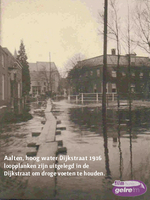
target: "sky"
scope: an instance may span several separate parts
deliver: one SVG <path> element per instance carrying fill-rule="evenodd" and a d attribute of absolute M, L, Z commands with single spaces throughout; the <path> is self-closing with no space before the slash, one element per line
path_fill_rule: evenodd
<path fill-rule="evenodd" d="M 23 40 L 28 58 L 28 62 L 47 61 L 55 62 L 56 66 L 61 70 L 64 69 L 64 66 L 67 61 L 76 54 L 82 53 L 81 54 L 85 55 L 85 58 L 89 58 L 98 56 L 103 53 L 103 36 L 98 34 L 98 29 L 100 29 L 99 16 L 99 11 L 103 11 L 104 4 L 102 0 L 1 0 L 1 9 L 2 7 L 1 20 L 2 27 L 1 45 L 8 48 L 12 54 L 16 48 L 18 52 L 21 40 Z M 126 0 L 120 0 L 120 10 L 125 16 L 126 14 L 125 4 Z M 110 41 L 108 48 L 108 53 L 110 53 L 111 49 L 115 47 L 113 45 Z M 140 55 L 142 53 L 139 51 Z"/>

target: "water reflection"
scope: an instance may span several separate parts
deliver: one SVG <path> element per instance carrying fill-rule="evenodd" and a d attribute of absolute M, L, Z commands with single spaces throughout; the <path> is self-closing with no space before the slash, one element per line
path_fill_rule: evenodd
<path fill-rule="evenodd" d="M 122 176 L 123 164 L 123 159 L 121 147 L 121 138 L 120 140 L 121 133 L 120 135 L 121 129 L 121 122 L 120 111 L 120 107 L 118 103 L 118 111 L 117 115 L 118 119 L 118 128 L 117 126 L 118 134 L 118 145 L 119 153 L 120 157 L 119 155 L 120 160 L 119 167 L 120 175 L 119 179 L 122 180 Z M 116 139 L 117 141 L 117 138 Z"/>
<path fill-rule="evenodd" d="M 149 142 L 147 138 L 150 134 L 150 121 L 149 117 L 150 113 L 150 108 L 144 108 L 129 110 L 128 108 L 119 110 L 107 109 L 107 134 L 108 138 L 103 138 L 102 129 L 101 107 L 71 107 L 58 106 L 62 112 L 56 113 L 62 122 L 63 125 L 66 126 L 66 131 L 62 131 L 62 134 L 59 139 L 62 139 L 67 150 L 68 155 L 73 156 L 85 156 L 89 155 L 93 156 L 102 154 L 103 159 L 99 162 L 87 162 L 90 166 L 89 171 L 101 171 L 105 173 L 106 177 L 55 177 L 55 186 L 54 195 L 57 199 L 58 195 L 61 199 L 89 199 L 83 197 L 85 194 L 92 199 L 113 199 L 112 192 L 112 183 L 115 180 L 129 180 L 135 178 L 140 180 L 141 175 L 137 175 L 140 171 L 142 174 L 143 182 L 148 181 L 146 177 L 149 175 L 149 166 L 148 159 L 150 155 L 148 148 Z M 25 147 L 32 129 L 37 128 L 41 126 L 41 113 L 32 114 L 34 118 L 26 122 L 19 123 L 4 127 L 0 136 L 1 153 L 0 162 L 0 174 L 3 174 L 3 159 L 5 154 L 9 155 L 13 154 L 22 156 L 25 155 Z M 13 187 L 17 189 L 21 186 L 22 188 L 26 187 L 26 183 L 24 179 L 14 178 L 11 181 L 10 178 L 5 178 L 0 181 L 2 190 L 12 190 Z M 129 120 L 131 116 L 132 124 Z M 104 189 L 106 194 L 103 196 Z M 73 169 L 78 171 L 80 169 Z M 107 193 L 111 195 L 108 197 Z"/>
<path fill-rule="evenodd" d="M 131 178 L 130 176 L 131 180 L 133 180 L 133 170 L 132 166 L 133 168 L 132 159 L 132 122 L 133 124 L 132 119 L 132 111 L 131 102 L 129 102 L 129 125 L 128 123 L 129 127 L 128 127 L 130 142 L 130 162 L 131 174 Z"/>
<path fill-rule="evenodd" d="M 132 180 L 134 177 L 133 164 L 133 142 L 135 143 L 139 137 L 140 141 L 143 134 L 143 137 L 145 134 L 149 135 L 150 133 L 150 108 L 141 107 L 132 109 L 131 106 L 130 106 L 125 109 L 121 109 L 119 108 L 118 110 L 110 109 L 107 110 L 107 136 L 103 137 L 104 141 L 105 169 L 106 167 L 106 178 L 110 178 L 111 176 L 110 164 L 109 159 L 109 151 L 107 137 L 108 135 L 108 138 L 112 138 L 114 148 L 116 148 L 118 143 L 119 157 L 119 180 L 123 180 L 124 176 L 123 175 L 123 170 L 125 167 L 125 163 L 123 163 L 123 156 L 124 144 L 122 148 L 122 139 L 120 138 L 129 138 L 129 145 L 128 145 L 130 153 L 130 174 L 128 178 Z M 69 109 L 69 113 L 70 121 L 74 122 L 75 126 L 77 126 L 81 130 L 80 135 L 83 132 L 88 130 L 88 132 L 86 132 L 86 137 L 92 133 L 94 134 L 98 134 L 101 138 L 102 134 L 102 112 L 100 107 L 96 107 L 92 108 L 88 107 L 83 107 L 81 108 L 71 108 Z M 134 152 L 135 155 L 137 153 L 135 152 Z"/>
<path fill-rule="evenodd" d="M 15 176 L 12 177 L 4 176 L 4 161 L 7 165 L 11 163 L 9 161 L 5 162 L 4 159 L 5 155 L 10 156 L 12 155 L 24 157 L 26 154 L 28 141 L 31 140 L 31 134 L 32 130 L 36 129 L 41 130 L 41 121 L 42 119 L 41 114 L 34 114 L 34 110 L 38 108 L 40 108 L 40 106 L 34 103 L 32 104 L 27 106 L 25 113 L 21 116 L 12 120 L 0 124 L 0 175 L 1 179 L 0 180 L 0 197 L 9 199 L 14 195 L 20 198 L 22 197 L 24 190 L 27 186 L 27 177 Z M 13 164 L 17 164 L 18 161 L 13 161 Z M 20 164 L 26 164 L 26 161 L 24 161 Z M 19 169 L 22 170 L 26 170 L 24 169 Z"/>
<path fill-rule="evenodd" d="M 102 116 L 101 107 L 92 107 L 85 105 L 82 106 L 78 105 L 68 104 L 65 102 L 60 102 L 55 104 L 56 110 L 60 110 L 62 112 L 57 113 L 57 117 L 61 120 L 63 125 L 66 126 L 66 131 L 62 131 L 62 135 L 57 139 L 62 139 L 66 148 L 67 146 L 67 154 L 70 156 L 88 156 L 102 155 L 102 162 L 94 162 L 86 161 L 90 166 L 89 171 L 103 171 L 106 176 L 100 177 L 71 177 L 67 178 L 61 177 L 57 177 L 57 183 L 58 191 L 56 191 L 56 196 L 60 199 L 85 199 L 85 194 L 92 199 L 114 199 L 112 192 L 112 183 L 116 180 L 121 180 L 123 181 L 132 179 L 141 180 L 139 173 L 141 166 L 142 166 L 144 172 L 148 165 L 147 156 L 150 156 L 150 152 L 144 150 L 149 144 L 147 138 L 150 134 L 149 118 L 150 110 L 149 108 L 141 108 L 139 109 L 135 108 L 131 110 L 127 107 L 121 108 L 117 110 L 115 109 L 107 109 L 107 140 L 103 137 L 102 126 Z M 130 116 L 132 116 L 132 123 L 129 123 Z M 147 180 L 144 175 L 143 183 Z M 75 169 L 77 172 L 79 169 Z M 82 172 L 85 169 L 81 169 Z"/>
<path fill-rule="evenodd" d="M 104 136 L 104 148 L 105 162 L 106 173 L 105 178 L 107 179 L 111 179 L 111 173 L 109 163 L 109 154 L 108 145 L 107 136 L 108 135 Z"/>
<path fill-rule="evenodd" d="M 130 133 L 132 132 L 131 136 L 136 137 L 138 137 L 138 134 L 143 133 L 144 130 L 150 129 L 150 117 L 149 119 L 150 113 L 150 108 L 140 108 L 129 111 L 129 109 L 124 109 L 117 111 L 112 109 L 108 109 L 107 112 L 107 129 L 108 137 L 117 138 L 121 137 L 126 134 L 126 137 L 130 137 Z M 71 121 L 82 130 L 88 130 L 91 132 L 102 135 L 102 115 L 101 108 L 99 107 L 89 108 L 91 107 L 83 107 L 81 108 L 69 108 L 68 114 L 69 114 L 70 121 Z M 129 118 L 132 118 L 132 123 L 130 122 Z"/>

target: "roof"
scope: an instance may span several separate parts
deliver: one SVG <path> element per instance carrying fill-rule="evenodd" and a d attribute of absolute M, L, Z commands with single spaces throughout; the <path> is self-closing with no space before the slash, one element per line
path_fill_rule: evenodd
<path fill-rule="evenodd" d="M 46 79 L 48 80 L 50 75 L 50 71 L 53 77 L 54 74 L 59 74 L 59 73 L 56 66 L 54 62 L 37 62 L 35 63 L 29 63 L 29 68 L 31 81 L 38 81 L 36 80 L 42 81 Z"/>
<path fill-rule="evenodd" d="M 10 58 L 12 58 L 14 62 L 18 63 L 19 67 L 22 68 L 23 68 L 22 64 L 19 62 L 20 61 L 16 59 L 9 50 L 5 47 L 1 48 L 6 52 L 4 53 L 8 53 L 6 54 L 12 57 Z"/>
<path fill-rule="evenodd" d="M 0 44 L 0 47 L 1 51 L 5 53 L 7 56 L 8 54 Z"/>
<path fill-rule="evenodd" d="M 9 50 L 5 47 L 3 47 L 3 49 L 7 54 L 15 59 L 14 57 Z"/>
<path fill-rule="evenodd" d="M 100 65 L 103 65 L 103 55 L 102 55 L 100 56 L 99 56 L 92 58 L 84 60 L 79 62 L 78 64 L 82 66 L 92 67 Z M 150 61 L 148 57 L 136 56 L 136 54 L 132 54 L 131 57 L 132 58 L 133 58 L 135 63 L 134 66 L 144 66 L 142 65 L 150 66 Z M 117 65 L 117 55 L 107 55 L 107 65 Z M 120 55 L 120 65 L 124 66 L 128 66 L 128 55 Z M 131 61 L 132 63 L 132 60 Z"/>
<path fill-rule="evenodd" d="M 43 72 L 39 71 L 31 71 L 30 73 L 30 77 L 31 81 L 41 81 L 45 80 L 48 74 L 46 72 L 42 71 Z"/>
<path fill-rule="evenodd" d="M 29 68 L 30 72 L 35 71 L 39 71 L 43 70 L 50 71 L 50 67 L 52 71 L 53 70 L 57 70 L 58 71 L 56 66 L 54 62 L 37 62 L 35 63 L 29 63 Z"/>

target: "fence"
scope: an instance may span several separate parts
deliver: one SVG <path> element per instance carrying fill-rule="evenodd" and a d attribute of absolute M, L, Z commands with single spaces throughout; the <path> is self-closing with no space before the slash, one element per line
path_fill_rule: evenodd
<path fill-rule="evenodd" d="M 102 95 L 104 94 L 100 93 L 81 93 L 77 95 L 67 95 L 69 96 L 57 95 L 55 96 L 54 100 L 58 101 L 64 99 L 68 100 L 68 102 L 75 103 L 82 103 L 80 104 L 87 103 L 98 103 L 102 102 Z M 131 100 L 149 100 L 144 98 L 146 97 L 144 97 L 143 93 L 131 93 L 130 95 Z M 112 102 L 117 100 L 117 93 L 107 93 L 106 95 L 106 99 L 107 103 L 112 101 Z M 129 99 L 129 95 L 125 93 L 121 93 L 123 94 L 119 94 L 119 99 L 122 100 L 127 100 Z"/>
<path fill-rule="evenodd" d="M 97 103 L 102 102 L 102 93 L 81 93 L 78 95 L 68 95 L 68 100 L 69 102 L 82 103 L 82 104 L 85 103 Z M 110 93 L 106 95 L 106 100 L 109 101 L 113 101 L 117 100 L 117 94 L 115 93 Z"/>

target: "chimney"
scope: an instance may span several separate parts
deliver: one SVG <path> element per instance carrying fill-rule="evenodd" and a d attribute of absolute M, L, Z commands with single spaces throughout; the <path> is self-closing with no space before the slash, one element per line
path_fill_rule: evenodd
<path fill-rule="evenodd" d="M 111 49 L 111 53 L 112 55 L 116 55 L 116 49 Z"/>

